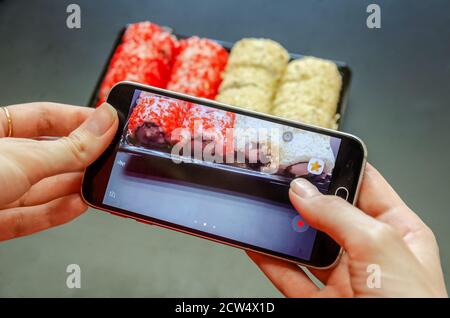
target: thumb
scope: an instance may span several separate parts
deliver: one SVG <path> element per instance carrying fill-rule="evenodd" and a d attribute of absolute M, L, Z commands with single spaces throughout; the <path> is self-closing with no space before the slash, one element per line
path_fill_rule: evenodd
<path fill-rule="evenodd" d="M 56 140 L 48 141 L 39 141 L 26 145 L 30 148 L 26 153 L 16 157 L 20 162 L 22 170 L 28 178 L 30 185 L 46 177 L 67 172 L 83 170 L 100 156 L 110 144 L 115 135 L 118 125 L 118 118 L 116 110 L 109 104 L 104 103 L 91 114 L 82 125 L 67 136 Z"/>
<path fill-rule="evenodd" d="M 292 181 L 289 193 L 290 200 L 295 208 L 312 227 L 327 234 L 346 250 L 349 252 L 353 249 L 364 243 L 367 233 L 381 223 L 367 215 L 340 197 L 332 195 L 324 195 L 319 192 L 316 187 L 305 179 L 299 178 Z"/>

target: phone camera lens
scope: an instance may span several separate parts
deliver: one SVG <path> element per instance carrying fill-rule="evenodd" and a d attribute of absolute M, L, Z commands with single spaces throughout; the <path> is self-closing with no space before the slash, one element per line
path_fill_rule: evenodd
<path fill-rule="evenodd" d="M 352 169 L 354 165 L 354 162 L 351 160 L 347 162 L 346 166 L 348 169 Z"/>

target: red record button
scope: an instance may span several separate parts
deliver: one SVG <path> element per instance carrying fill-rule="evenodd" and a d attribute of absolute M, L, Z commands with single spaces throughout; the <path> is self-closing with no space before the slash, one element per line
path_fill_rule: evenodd
<path fill-rule="evenodd" d="M 303 219 L 300 215 L 297 215 L 292 219 L 291 224 L 292 227 L 295 232 L 302 233 L 308 230 L 309 226 Z"/>

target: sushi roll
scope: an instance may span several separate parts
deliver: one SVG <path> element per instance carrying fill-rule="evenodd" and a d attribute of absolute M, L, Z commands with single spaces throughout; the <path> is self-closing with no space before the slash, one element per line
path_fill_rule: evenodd
<path fill-rule="evenodd" d="M 269 71 L 263 68 L 251 67 L 235 67 L 230 69 L 223 74 L 223 80 L 220 86 L 220 91 L 224 92 L 229 89 L 233 89 L 240 88 L 248 86 L 252 86 L 260 88 L 269 91 L 275 91 L 276 83 L 273 77 Z"/>
<path fill-rule="evenodd" d="M 216 99 L 218 101 L 258 112 L 269 113 L 271 108 L 271 104 L 276 88 L 278 81 L 283 73 L 289 58 L 287 51 L 279 43 L 266 39 L 261 39 L 249 38 L 238 41 L 231 50 L 230 56 L 223 77 L 223 81 L 219 90 L 219 94 Z"/>
<path fill-rule="evenodd" d="M 192 104 L 185 116 L 182 126 L 182 128 L 187 130 L 192 138 L 201 138 L 206 141 L 214 141 L 226 146 L 227 129 L 233 128 L 235 123 L 235 113 L 225 111 L 208 107 L 202 105 Z"/>
<path fill-rule="evenodd" d="M 144 21 L 142 22 L 134 23 L 129 25 L 126 29 L 122 38 L 122 41 L 128 43 L 133 42 L 138 43 L 149 42 L 154 41 L 155 34 L 161 34 L 164 28 L 156 24 L 152 23 L 148 21 Z"/>
<path fill-rule="evenodd" d="M 228 56 L 228 52 L 222 47 L 214 41 L 197 37 L 192 37 L 180 41 L 180 50 L 175 60 L 168 85 L 167 89 L 199 97 L 214 99 L 217 94 L 219 86 L 222 80 L 221 75 L 227 62 Z"/>
<path fill-rule="evenodd" d="M 330 87 L 325 82 L 323 86 L 319 81 L 309 80 L 311 81 L 297 82 L 287 82 L 282 84 L 279 88 L 273 102 L 275 112 L 278 107 L 288 107 L 285 105 L 291 105 L 298 104 L 298 107 L 305 104 L 308 105 L 313 105 L 325 113 L 328 117 L 333 116 L 336 112 L 339 99 L 339 91 Z"/>
<path fill-rule="evenodd" d="M 98 96 L 100 104 L 105 101 L 110 89 L 118 82 L 128 80 L 158 87 L 165 88 L 169 79 L 170 73 L 178 44 L 176 39 L 168 32 L 163 29 L 159 26 L 148 22 L 143 22 L 130 25 L 125 32 L 121 42 L 114 53 L 110 62 L 107 72 L 99 90 Z"/>
<path fill-rule="evenodd" d="M 305 81 L 317 78 L 321 78 L 325 80 L 328 84 L 339 90 L 342 83 L 341 76 L 337 67 L 335 63 L 331 61 L 318 58 L 314 57 L 305 57 L 291 61 L 288 65 L 282 79 L 282 83 L 287 82 L 298 82 Z"/>
<path fill-rule="evenodd" d="M 330 174 L 334 166 L 334 156 L 331 146 L 331 140 L 329 136 L 314 133 L 251 117 L 237 114 L 235 119 L 234 130 L 234 142 L 237 158 L 245 158 L 247 167 L 265 173 L 297 176 L 307 174 L 307 171 L 299 172 L 299 167 L 304 167 L 305 171 L 310 158 L 321 158 L 325 164 L 323 174 Z"/>
<path fill-rule="evenodd" d="M 279 162 L 278 155 L 279 137 L 282 130 L 282 126 L 278 124 L 262 120 L 244 115 L 236 114 L 234 129 L 234 149 L 236 153 L 236 158 L 238 163 L 245 162 L 247 167 L 265 173 L 273 174 L 279 171 Z"/>
<path fill-rule="evenodd" d="M 301 122 L 312 125 L 333 129 L 337 129 L 337 125 L 336 122 L 338 118 L 338 113 L 332 116 L 317 106 L 305 103 L 301 103 L 294 101 L 288 101 L 280 104 L 273 109 L 272 112 L 275 116 Z"/>
<path fill-rule="evenodd" d="M 178 148 L 182 148 L 187 142 L 191 142 L 194 147 L 194 143 L 199 143 L 202 153 L 205 146 L 210 145 L 210 147 L 221 147 L 216 149 L 221 149 L 223 156 L 225 152 L 227 133 L 227 129 L 234 127 L 235 114 L 234 113 L 182 101 L 149 93 L 142 92 L 137 101 L 128 121 L 126 137 L 126 141 L 135 146 L 141 146 L 152 149 L 163 149 L 170 150 L 175 144 L 179 143 Z M 191 150 L 196 150 L 192 146 Z M 182 153 L 184 156 L 189 154 Z"/>
<path fill-rule="evenodd" d="M 335 161 L 333 152 L 331 148 L 331 137 L 329 136 L 309 132 L 290 127 L 284 126 L 279 146 L 279 168 L 282 170 L 287 170 L 288 172 L 298 165 L 302 165 L 306 166 L 310 159 L 315 158 L 319 158 L 323 160 L 325 165 L 324 167 L 323 174 L 331 174 Z M 289 138 L 282 138 L 288 133 Z"/>
<path fill-rule="evenodd" d="M 132 144 L 137 146 L 154 147 L 165 147 L 178 141 L 172 138 L 174 130 L 183 126 L 190 104 L 186 103 L 182 101 L 155 95 L 148 93 L 142 92 L 132 112 L 128 121 L 127 132 L 127 140 Z"/>
<path fill-rule="evenodd" d="M 310 124 L 333 129 L 337 128 L 336 120 L 338 119 L 336 113 L 342 85 L 342 79 L 336 64 L 330 61 L 325 60 L 312 57 L 305 57 L 289 63 L 283 76 L 280 81 L 280 85 L 274 98 L 271 114 L 281 117 Z"/>
<path fill-rule="evenodd" d="M 270 91 L 262 89 L 258 87 L 252 86 L 244 86 L 246 87 L 234 88 L 230 88 L 219 94 L 216 98 L 216 100 L 222 103 L 229 104 L 235 106 L 241 107 L 249 110 L 264 113 L 268 113 L 271 108 L 271 102 L 272 94 Z"/>
<path fill-rule="evenodd" d="M 222 163 L 226 161 L 226 155 L 233 152 L 232 142 L 233 140 L 232 128 L 234 127 L 235 115 L 234 113 L 195 104 L 190 104 L 179 130 L 173 130 L 171 140 L 177 143 L 173 148 L 172 152 L 176 157 L 175 161 L 179 161 L 179 156 L 188 157 L 212 163 Z M 231 141 L 231 146 L 227 144 L 227 140 Z M 231 138 L 227 139 L 229 135 Z"/>
<path fill-rule="evenodd" d="M 231 71 L 232 68 L 237 67 L 252 67 L 263 68 L 270 72 L 276 81 L 281 77 L 289 60 L 289 54 L 280 44 L 270 39 L 256 38 L 246 38 L 239 41 L 233 46 L 227 66 L 227 71 Z"/>

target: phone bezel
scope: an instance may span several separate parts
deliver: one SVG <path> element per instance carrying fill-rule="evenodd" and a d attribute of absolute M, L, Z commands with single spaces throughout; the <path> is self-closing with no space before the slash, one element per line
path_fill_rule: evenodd
<path fill-rule="evenodd" d="M 111 144 L 103 154 L 91 165 L 86 170 L 83 178 L 82 189 L 82 197 L 87 204 L 95 208 L 125 217 L 132 218 L 141 222 L 153 224 L 243 249 L 261 253 L 299 264 L 322 269 L 332 267 L 338 260 L 342 250 L 339 245 L 323 232 L 317 231 L 316 237 L 310 259 L 306 260 L 293 257 L 285 254 L 251 245 L 182 226 L 103 204 L 103 200 L 112 168 L 115 156 L 130 109 L 131 100 L 136 89 L 144 90 L 149 92 L 211 107 L 271 121 L 280 124 L 333 136 L 342 139 L 334 170 L 330 193 L 335 189 L 345 185 L 349 192 L 348 201 L 352 204 L 356 203 L 358 190 L 362 179 L 362 174 L 367 156 L 367 151 L 365 145 L 358 137 L 345 133 L 295 122 L 277 117 L 246 110 L 236 107 L 163 89 L 126 81 L 118 83 L 112 88 L 106 101 L 117 109 L 119 117 L 119 128 Z M 351 159 L 354 163 L 352 168 L 348 169 L 347 164 Z"/>

